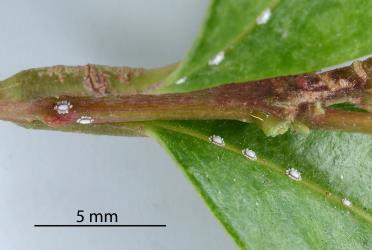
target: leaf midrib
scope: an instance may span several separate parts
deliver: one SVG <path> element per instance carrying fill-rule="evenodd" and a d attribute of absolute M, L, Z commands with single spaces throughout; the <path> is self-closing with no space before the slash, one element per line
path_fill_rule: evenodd
<path fill-rule="evenodd" d="M 302 178 L 302 180 L 296 184 L 302 185 L 311 191 L 315 192 L 325 198 L 329 202 L 336 204 L 352 212 L 359 217 L 365 221 L 372 224 L 372 216 L 359 206 L 354 205 L 350 207 L 345 207 L 342 203 L 342 198 L 339 196 L 331 193 L 318 184 L 306 178 Z M 153 128 L 159 128 L 169 130 L 178 133 L 190 136 L 205 142 L 209 142 L 209 136 L 205 134 L 186 128 L 177 126 L 173 126 L 169 124 L 165 124 L 161 122 L 152 122 L 151 125 L 148 125 L 147 130 L 152 131 Z M 285 175 L 285 168 L 266 159 L 258 155 L 257 163 L 280 174 Z M 240 157 L 244 157 L 241 152 L 241 149 L 231 144 L 225 142 L 224 148 L 240 156 Z M 291 181 L 288 177 L 288 181 Z M 327 193 L 332 195 L 326 195 Z"/>

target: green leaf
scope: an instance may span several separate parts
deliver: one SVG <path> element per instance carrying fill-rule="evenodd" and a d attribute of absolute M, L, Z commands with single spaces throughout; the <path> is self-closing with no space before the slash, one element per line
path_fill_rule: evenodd
<path fill-rule="evenodd" d="M 254 125 L 230 121 L 215 121 L 203 122 L 190 121 L 186 122 L 156 122 L 151 125 L 152 134 L 169 151 L 219 220 L 242 249 L 372 249 L 372 135 L 325 131 L 312 131 L 307 134 L 298 134 L 291 132 L 272 138 L 267 137 Z M 213 0 L 202 31 L 190 53 L 180 66 L 156 92 L 185 92 L 232 82 L 238 82 L 313 71 L 370 54 L 372 50 L 372 35 L 370 31 L 372 1 L 358 0 L 354 1 L 290 0 L 279 1 Z M 294 168 L 302 173 L 302 181 L 294 181 L 285 174 L 288 168 Z M 209 137 L 215 134 L 225 138 L 225 147 L 220 147 L 209 142 Z M 271 12 L 271 17 L 265 24 L 257 25 L 256 19 L 268 8 Z M 243 156 L 241 151 L 246 148 L 254 150 L 258 157 L 257 161 L 252 161 Z M 217 65 L 207 65 L 222 50 L 225 58 Z M 341 199 L 349 199 L 352 203 L 351 207 L 345 206 Z"/>
<path fill-rule="evenodd" d="M 154 135 L 176 160 L 217 217 L 242 249 L 372 249 L 372 188 L 371 184 L 372 168 L 372 136 L 339 132 L 314 131 L 306 135 L 289 133 L 274 138 L 266 137 L 260 129 L 240 122 L 212 121 L 210 122 L 186 122 L 158 123 L 153 128 Z M 302 180 L 297 182 L 286 176 L 286 170 L 293 167 L 301 172 Z M 226 145 L 221 147 L 210 143 L 207 139 L 214 134 L 223 137 Z M 246 148 L 254 150 L 258 157 L 257 161 L 252 161 L 242 155 L 241 151 Z M 348 208 L 341 201 L 345 198 L 352 202 L 352 207 Z"/>
<path fill-rule="evenodd" d="M 167 84 L 160 88 L 157 92 L 177 92 L 195 90 L 232 82 L 238 82 L 314 71 L 334 65 L 372 53 L 372 34 L 369 30 L 372 22 L 372 1 L 366 0 L 318 0 L 314 1 L 302 0 L 263 0 L 259 1 L 247 0 L 213 0 L 201 34 L 190 53 L 175 73 L 168 79 Z M 208 61 L 217 55 L 222 50 L 225 54 L 224 60 L 218 65 L 208 65 Z M 266 9 L 271 11 L 270 19 L 264 24 L 258 25 L 256 20 Z M 183 84 L 176 84 L 177 79 L 188 78 Z"/>

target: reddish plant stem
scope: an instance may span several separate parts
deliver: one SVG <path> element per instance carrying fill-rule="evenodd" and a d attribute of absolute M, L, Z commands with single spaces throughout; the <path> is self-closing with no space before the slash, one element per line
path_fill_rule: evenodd
<path fill-rule="evenodd" d="M 83 97 L 65 96 L 57 98 L 46 98 L 30 102 L 18 102 L 0 101 L 0 119 L 21 122 L 28 122 L 39 120 L 52 127 L 58 127 L 74 123 L 82 116 L 91 116 L 96 124 L 103 124 L 154 120 L 221 119 L 238 120 L 246 122 L 257 120 L 264 122 L 268 118 L 273 117 L 292 122 L 298 120 L 314 128 L 327 128 L 351 131 L 372 133 L 372 121 L 370 113 L 359 113 L 344 111 L 324 110 L 321 106 L 347 101 L 363 105 L 370 102 L 371 57 L 363 62 L 356 62 L 351 66 L 319 74 L 309 74 L 276 78 L 240 84 L 230 84 L 204 90 L 187 93 L 181 93 L 157 95 L 141 95 L 141 94 L 122 96 L 94 97 Z M 58 114 L 54 108 L 57 103 L 62 100 L 70 102 L 74 107 L 66 114 Z"/>

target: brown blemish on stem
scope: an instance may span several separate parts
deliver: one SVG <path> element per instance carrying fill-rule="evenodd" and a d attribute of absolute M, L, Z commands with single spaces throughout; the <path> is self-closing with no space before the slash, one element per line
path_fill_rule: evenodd
<path fill-rule="evenodd" d="M 354 70 L 354 71 L 362 80 L 366 81 L 368 76 L 366 72 L 363 68 L 363 64 L 359 61 L 354 61 L 356 62 L 353 62 L 352 66 Z"/>
<path fill-rule="evenodd" d="M 100 70 L 94 65 L 89 64 L 85 66 L 85 70 L 84 81 L 83 81 L 85 88 L 95 96 L 100 97 L 104 96 L 108 94 L 110 90 L 110 83 L 107 76 Z"/>

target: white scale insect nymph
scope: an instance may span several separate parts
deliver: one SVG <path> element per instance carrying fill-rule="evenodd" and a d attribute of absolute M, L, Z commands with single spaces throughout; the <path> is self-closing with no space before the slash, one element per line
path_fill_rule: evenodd
<path fill-rule="evenodd" d="M 257 160 L 257 157 L 255 152 L 254 151 L 247 148 L 242 150 L 242 154 L 247 158 L 254 161 Z"/>
<path fill-rule="evenodd" d="M 213 135 L 209 137 L 209 141 L 214 144 L 219 146 L 223 146 L 225 145 L 224 140 L 221 136 L 215 135 Z"/>
<path fill-rule="evenodd" d="M 292 179 L 296 181 L 300 181 L 302 179 L 301 174 L 297 169 L 291 168 L 287 170 L 286 171 L 286 175 Z"/>
<path fill-rule="evenodd" d="M 177 86 L 178 85 L 185 83 L 187 81 L 187 77 L 184 77 L 179 79 L 176 81 Z"/>
<path fill-rule="evenodd" d="M 268 22 L 271 16 L 271 11 L 270 9 L 266 9 L 260 14 L 261 15 L 257 17 L 256 22 L 259 26 L 260 25 L 264 24 Z"/>
<path fill-rule="evenodd" d="M 82 117 L 78 118 L 76 122 L 83 125 L 87 125 L 93 123 L 94 121 L 94 119 L 92 117 L 88 116 L 80 116 Z"/>
<path fill-rule="evenodd" d="M 218 53 L 213 59 L 209 60 L 208 64 L 212 66 L 218 65 L 223 61 L 225 57 L 225 53 L 222 51 Z"/>
<path fill-rule="evenodd" d="M 352 202 L 346 198 L 343 198 L 342 201 L 343 205 L 347 207 L 351 207 L 352 206 Z"/>
<path fill-rule="evenodd" d="M 70 110 L 71 110 L 73 106 L 69 101 L 65 100 L 61 101 L 57 102 L 57 103 L 54 107 L 54 111 L 55 109 L 57 113 L 62 115 L 67 114 L 68 114 Z"/>

